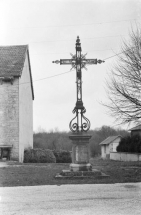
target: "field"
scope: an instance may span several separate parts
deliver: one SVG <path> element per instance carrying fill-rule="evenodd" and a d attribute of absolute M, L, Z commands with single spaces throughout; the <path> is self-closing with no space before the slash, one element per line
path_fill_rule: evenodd
<path fill-rule="evenodd" d="M 97 158 L 95 158 L 90 161 L 94 169 L 97 169 L 110 176 L 109 177 L 96 179 L 97 178 L 91 178 L 69 179 L 55 179 L 56 174 L 61 172 L 61 170 L 69 169 L 69 164 L 50 163 L 34 164 L 22 164 L 10 162 L 9 161 L 8 166 L 0 168 L 0 185 L 1 187 L 24 186 L 47 185 L 51 185 L 74 184 L 100 184 L 105 183 L 103 184 L 114 183 L 118 183 L 137 182 L 141 182 L 141 162 L 122 162 L 118 161 L 104 160 Z"/>

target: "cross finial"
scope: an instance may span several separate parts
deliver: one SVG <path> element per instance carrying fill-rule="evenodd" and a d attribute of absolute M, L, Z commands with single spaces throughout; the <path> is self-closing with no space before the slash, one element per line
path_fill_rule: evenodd
<path fill-rule="evenodd" d="M 77 36 L 76 44 L 77 42 L 79 45 L 80 41 L 79 36 Z"/>

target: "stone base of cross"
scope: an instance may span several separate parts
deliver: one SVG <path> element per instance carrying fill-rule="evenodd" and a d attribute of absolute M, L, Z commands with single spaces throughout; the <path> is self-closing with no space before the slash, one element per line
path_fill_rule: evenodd
<path fill-rule="evenodd" d="M 70 171 L 75 171 L 73 172 L 80 171 L 90 171 L 92 170 L 92 166 L 89 162 L 90 157 L 89 142 L 89 138 L 90 140 L 91 136 L 83 133 L 81 134 L 76 133 L 78 134 L 70 135 L 69 137 L 72 141 L 72 163 L 70 165 Z"/>

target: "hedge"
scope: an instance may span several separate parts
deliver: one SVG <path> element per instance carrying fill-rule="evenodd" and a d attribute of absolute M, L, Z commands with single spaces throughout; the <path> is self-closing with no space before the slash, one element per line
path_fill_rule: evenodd
<path fill-rule="evenodd" d="M 58 151 L 54 150 L 53 152 L 55 157 L 56 157 L 56 163 L 71 163 L 72 161 L 71 156 L 71 152 L 70 151 L 66 151 L 62 150 Z"/>
<path fill-rule="evenodd" d="M 129 136 L 122 138 L 117 147 L 117 152 L 124 152 L 137 153 L 141 153 L 141 136 L 137 134 L 138 135 Z"/>
<path fill-rule="evenodd" d="M 55 163 L 56 161 L 56 159 L 53 152 L 52 151 L 48 149 L 43 149 L 37 148 L 35 149 L 29 149 L 24 151 L 24 163 Z"/>

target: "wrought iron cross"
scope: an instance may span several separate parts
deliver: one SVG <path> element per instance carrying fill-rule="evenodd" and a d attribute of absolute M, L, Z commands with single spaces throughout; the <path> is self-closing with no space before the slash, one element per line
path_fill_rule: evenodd
<path fill-rule="evenodd" d="M 74 112 L 75 116 L 70 122 L 69 126 L 71 131 L 77 133 L 81 132 L 85 132 L 89 130 L 90 128 L 90 121 L 84 115 L 84 114 L 86 111 L 85 107 L 83 106 L 82 95 L 82 76 L 81 69 L 86 69 L 86 64 L 89 65 L 95 64 L 99 63 L 100 64 L 105 61 L 94 59 L 86 59 L 86 53 L 85 55 L 81 54 L 82 48 L 81 50 L 81 45 L 79 37 L 77 37 L 76 44 L 76 54 L 74 55 L 71 54 L 72 58 L 70 59 L 60 59 L 60 61 L 58 60 L 52 62 L 58 64 L 60 63 L 60 65 L 72 65 L 72 67 L 71 69 L 75 68 L 76 70 L 76 80 L 77 98 L 76 105 L 74 109 L 73 110 L 73 114 Z M 76 119 L 76 123 L 75 121 Z"/>

